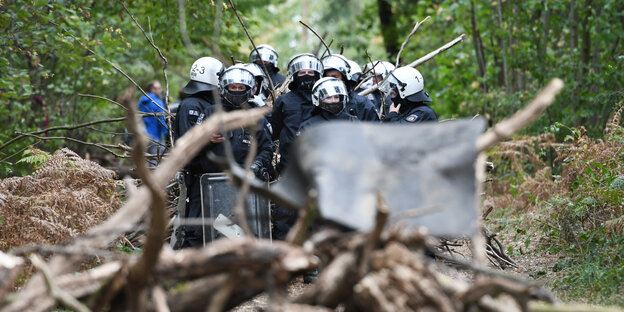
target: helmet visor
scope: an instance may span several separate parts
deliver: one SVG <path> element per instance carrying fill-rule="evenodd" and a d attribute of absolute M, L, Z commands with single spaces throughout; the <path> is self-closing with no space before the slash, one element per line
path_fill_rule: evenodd
<path fill-rule="evenodd" d="M 270 49 L 265 47 L 258 47 L 257 50 L 258 54 L 254 49 L 250 54 L 250 62 L 254 63 L 259 60 L 272 63 L 273 65 L 277 64 L 277 59 L 278 57 L 276 53 Z"/>
<path fill-rule="evenodd" d="M 222 74 L 221 79 L 221 85 L 223 89 L 226 89 L 228 85 L 233 84 L 242 84 L 252 90 L 255 86 L 255 79 L 252 73 L 248 70 L 241 68 L 232 68 L 227 70 Z"/>
<path fill-rule="evenodd" d="M 320 75 L 323 73 L 323 66 L 321 62 L 315 57 L 307 55 L 302 55 L 292 60 L 292 61 L 289 67 L 289 74 L 292 75 L 302 70 L 312 70 L 316 72 Z"/>

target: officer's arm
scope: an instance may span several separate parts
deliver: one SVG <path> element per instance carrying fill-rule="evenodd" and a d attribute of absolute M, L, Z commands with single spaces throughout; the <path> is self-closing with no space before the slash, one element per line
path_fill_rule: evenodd
<path fill-rule="evenodd" d="M 379 115 L 377 111 L 375 106 L 371 100 L 366 97 L 361 97 L 362 102 L 363 100 L 363 105 L 365 109 L 365 113 L 364 118 L 365 121 L 380 121 Z"/>
<path fill-rule="evenodd" d="M 270 124 L 271 122 L 273 132 L 272 135 L 272 139 L 275 140 L 279 139 L 281 130 L 282 130 L 284 121 L 283 106 L 284 104 L 282 95 L 276 99 L 272 114 L 271 115 Z"/>

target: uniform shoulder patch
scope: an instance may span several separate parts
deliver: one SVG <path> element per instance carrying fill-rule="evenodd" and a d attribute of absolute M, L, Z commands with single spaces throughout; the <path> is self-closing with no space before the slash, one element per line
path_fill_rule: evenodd
<path fill-rule="evenodd" d="M 273 129 L 271 123 L 267 122 L 266 125 L 266 127 L 271 135 L 273 135 Z"/>
<path fill-rule="evenodd" d="M 199 111 L 191 109 L 191 110 L 188 111 L 188 115 L 192 116 L 196 116 L 199 117 Z"/>
<path fill-rule="evenodd" d="M 418 116 L 414 114 L 412 114 L 405 118 L 406 121 L 411 122 L 415 122 L 418 118 Z"/>

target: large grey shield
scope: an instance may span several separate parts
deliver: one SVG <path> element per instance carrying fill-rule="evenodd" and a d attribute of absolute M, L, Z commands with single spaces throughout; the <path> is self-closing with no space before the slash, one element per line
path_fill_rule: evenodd
<path fill-rule="evenodd" d="M 275 190 L 285 195 L 302 206 L 309 188 L 318 189 L 318 207 L 323 218 L 357 230 L 369 230 L 374 226 L 376 210 L 376 191 L 380 192 L 390 208 L 390 224 L 402 223 L 408 228 L 426 226 L 432 235 L 445 236 L 472 235 L 475 229 L 476 212 L 475 205 L 475 171 L 474 166 L 476 158 L 475 141 L 486 125 L 483 119 L 451 121 L 440 123 L 426 123 L 409 125 L 329 122 L 307 129 L 298 139 L 294 147 L 293 156 L 284 178 L 276 185 Z"/>

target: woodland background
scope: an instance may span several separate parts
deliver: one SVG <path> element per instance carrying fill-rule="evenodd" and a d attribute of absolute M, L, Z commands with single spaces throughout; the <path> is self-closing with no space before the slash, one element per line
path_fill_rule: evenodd
<path fill-rule="evenodd" d="M 298 22 L 304 21 L 331 42 L 334 53 L 344 47 L 344 55 L 363 65 L 369 58 L 394 61 L 401 44 L 416 22 L 430 16 L 407 45 L 401 59 L 405 65 L 464 33 L 466 40 L 419 67 L 425 78 L 425 86 L 441 119 L 485 116 L 491 126 L 519 109 L 553 77 L 559 77 L 567 84 L 552 106 L 517 139 L 489 153 L 496 166 L 492 182 L 486 189 L 489 203 L 494 209 L 488 222 L 507 239 L 511 256 L 553 259 L 532 273 L 535 279 L 545 278 L 563 298 L 578 301 L 624 305 L 624 250 L 622 225 L 624 177 L 624 140 L 620 126 L 621 104 L 624 87 L 624 2 L 615 0 L 442 1 L 386 0 L 298 1 L 234 1 L 256 43 L 271 43 L 279 53 L 281 73 L 293 54 L 323 51 L 317 38 Z M 96 145 L 124 143 L 124 109 L 102 98 L 117 99 L 131 84 L 109 64 L 114 63 L 141 85 L 156 78 L 164 84 L 163 63 L 119 1 L 0 1 L 0 177 L 26 175 L 38 166 L 29 145 L 50 153 L 64 146 L 82 155 L 110 154 Z M 229 65 L 232 59 L 247 61 L 251 45 L 227 1 L 134 1 L 125 3 L 167 58 L 170 102 L 176 102 L 178 92 L 188 80 L 189 67 L 199 56 L 215 56 Z M 11 142 L 19 133 L 27 133 L 55 126 L 70 126 L 95 122 L 72 130 L 52 130 Z"/>

